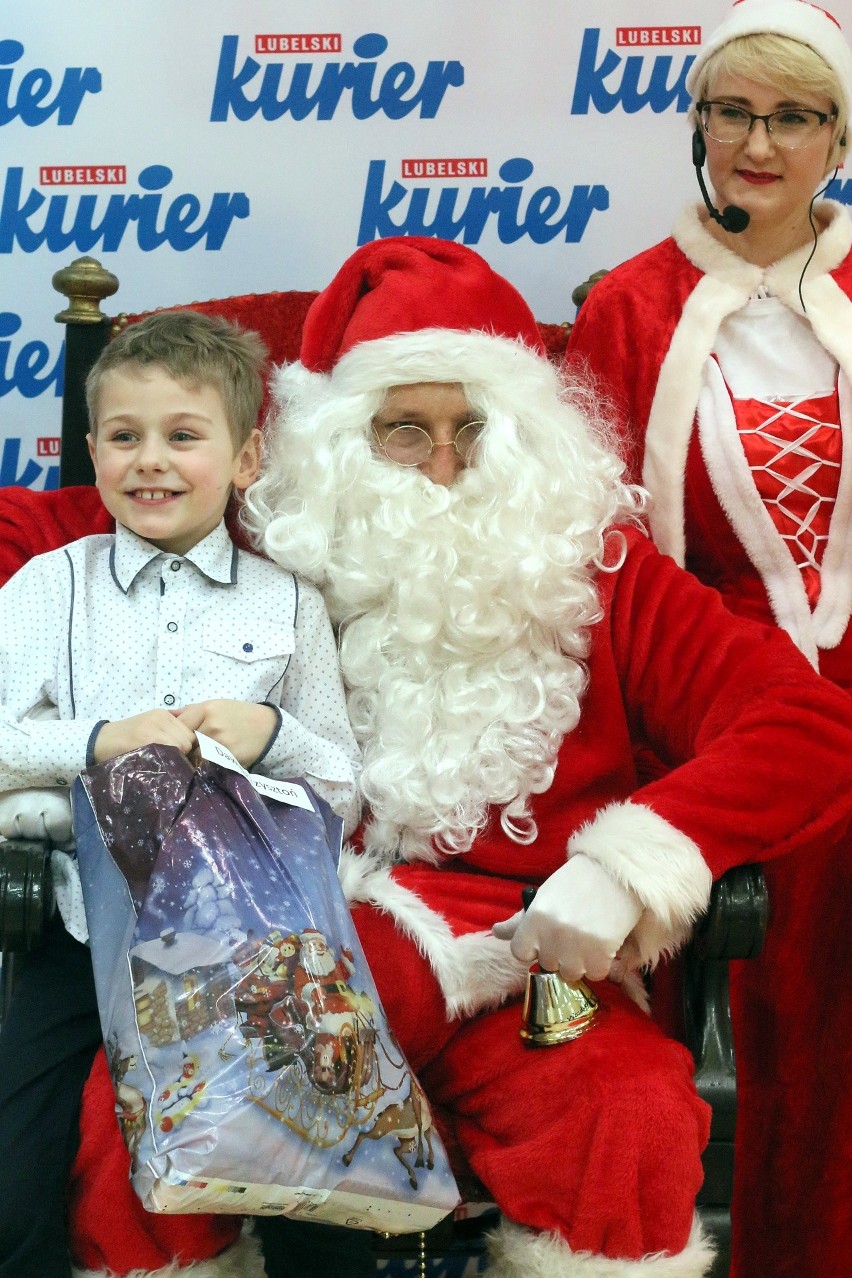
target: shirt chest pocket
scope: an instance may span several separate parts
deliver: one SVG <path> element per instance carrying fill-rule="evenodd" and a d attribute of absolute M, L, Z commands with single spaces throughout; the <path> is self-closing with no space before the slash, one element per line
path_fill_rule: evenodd
<path fill-rule="evenodd" d="M 242 625 L 238 622 L 224 622 L 220 619 L 208 618 L 203 625 L 203 646 L 205 650 L 247 665 L 261 662 L 276 661 L 285 664 L 295 649 L 295 637 L 293 625 L 287 622 L 249 620 Z"/>

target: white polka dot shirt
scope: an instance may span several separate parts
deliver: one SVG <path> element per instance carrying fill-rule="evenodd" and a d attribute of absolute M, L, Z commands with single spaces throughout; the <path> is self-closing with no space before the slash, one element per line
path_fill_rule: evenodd
<path fill-rule="evenodd" d="M 0 591 L 0 790 L 68 785 L 91 760 L 91 744 L 102 723 L 159 707 L 174 708 L 217 697 L 272 704 L 281 722 L 253 771 L 277 778 L 304 776 L 352 830 L 358 815 L 356 781 L 360 756 L 348 721 L 333 632 L 319 591 L 269 562 L 235 548 L 223 523 L 183 557 L 164 553 L 119 525 L 116 534 L 87 537 L 28 561 Z M 59 719 L 29 717 L 55 706 Z"/>

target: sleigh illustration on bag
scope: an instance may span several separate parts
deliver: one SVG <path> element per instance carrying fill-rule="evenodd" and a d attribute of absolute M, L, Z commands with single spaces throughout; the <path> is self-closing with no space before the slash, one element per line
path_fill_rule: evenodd
<path fill-rule="evenodd" d="M 328 1149 L 356 1137 L 341 1161 L 348 1166 L 362 1140 L 393 1136 L 397 1142 L 393 1152 L 404 1168 L 411 1187 L 417 1189 L 416 1166 L 434 1167 L 431 1114 L 416 1080 L 412 1077 L 390 1032 L 377 1024 L 376 1005 L 368 992 L 354 989 L 349 980 L 355 969 L 351 953 L 344 948 L 336 962 L 323 934 L 315 928 L 301 934 L 275 931 L 251 947 L 244 947 L 238 961 L 245 972 L 232 993 L 238 1030 L 220 1050 L 223 1060 L 243 1052 L 248 1063 L 250 1095 L 257 1105 L 311 1144 Z"/>

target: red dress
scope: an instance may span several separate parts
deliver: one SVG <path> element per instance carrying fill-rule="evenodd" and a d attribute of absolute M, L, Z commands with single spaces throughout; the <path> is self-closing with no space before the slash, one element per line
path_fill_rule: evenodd
<path fill-rule="evenodd" d="M 708 235 L 696 210 L 687 210 L 672 237 L 609 273 L 594 289 L 577 318 L 568 346 L 568 366 L 593 377 L 612 401 L 632 475 L 651 489 L 651 530 L 658 545 L 703 581 L 717 588 L 732 611 L 762 621 L 773 621 L 787 632 L 825 677 L 852 692 L 852 223 L 839 206 L 820 206 L 829 219 L 801 285 L 807 319 L 803 317 L 797 289 L 810 247 L 764 270 L 749 265 Z M 790 857 L 766 866 L 772 919 L 760 959 L 732 964 L 733 1009 L 740 1085 L 733 1237 L 735 1278 L 838 1278 L 852 1272 L 852 1227 L 849 1206 L 852 1094 L 847 1081 L 852 1070 L 852 1016 L 849 995 L 848 901 L 850 888 L 850 840 L 827 841 L 807 857 Z M 796 459 L 768 440 L 764 413 L 753 406 L 739 411 L 740 425 L 754 427 L 758 411 L 764 416 L 760 434 L 753 434 L 745 452 L 736 413 L 724 388 L 714 397 L 708 370 L 724 322 L 764 288 L 798 319 L 839 368 L 836 418 L 833 407 L 813 405 L 818 420 Z M 779 770 L 778 799 L 782 803 L 790 759 L 766 760 Z"/>

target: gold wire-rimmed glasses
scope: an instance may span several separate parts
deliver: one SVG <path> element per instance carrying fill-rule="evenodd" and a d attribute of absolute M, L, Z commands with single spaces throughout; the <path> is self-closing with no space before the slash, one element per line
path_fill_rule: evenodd
<path fill-rule="evenodd" d="M 739 105 L 722 100 L 705 100 L 698 103 L 697 108 L 705 134 L 717 142 L 730 144 L 742 141 L 746 138 L 757 121 L 762 121 L 775 144 L 785 149 L 798 149 L 808 146 L 817 136 L 825 124 L 837 120 L 836 112 L 829 114 L 809 108 L 794 106 L 786 107 L 764 115 L 754 113 Z"/>
<path fill-rule="evenodd" d="M 379 449 L 390 461 L 405 467 L 417 467 L 428 461 L 434 449 L 448 446 L 452 446 L 463 463 L 467 464 L 478 442 L 485 424 L 482 420 L 476 420 L 467 423 L 458 430 L 452 440 L 441 443 L 435 442 L 425 428 L 409 423 L 401 423 L 389 428 L 374 424 L 373 435 Z"/>

